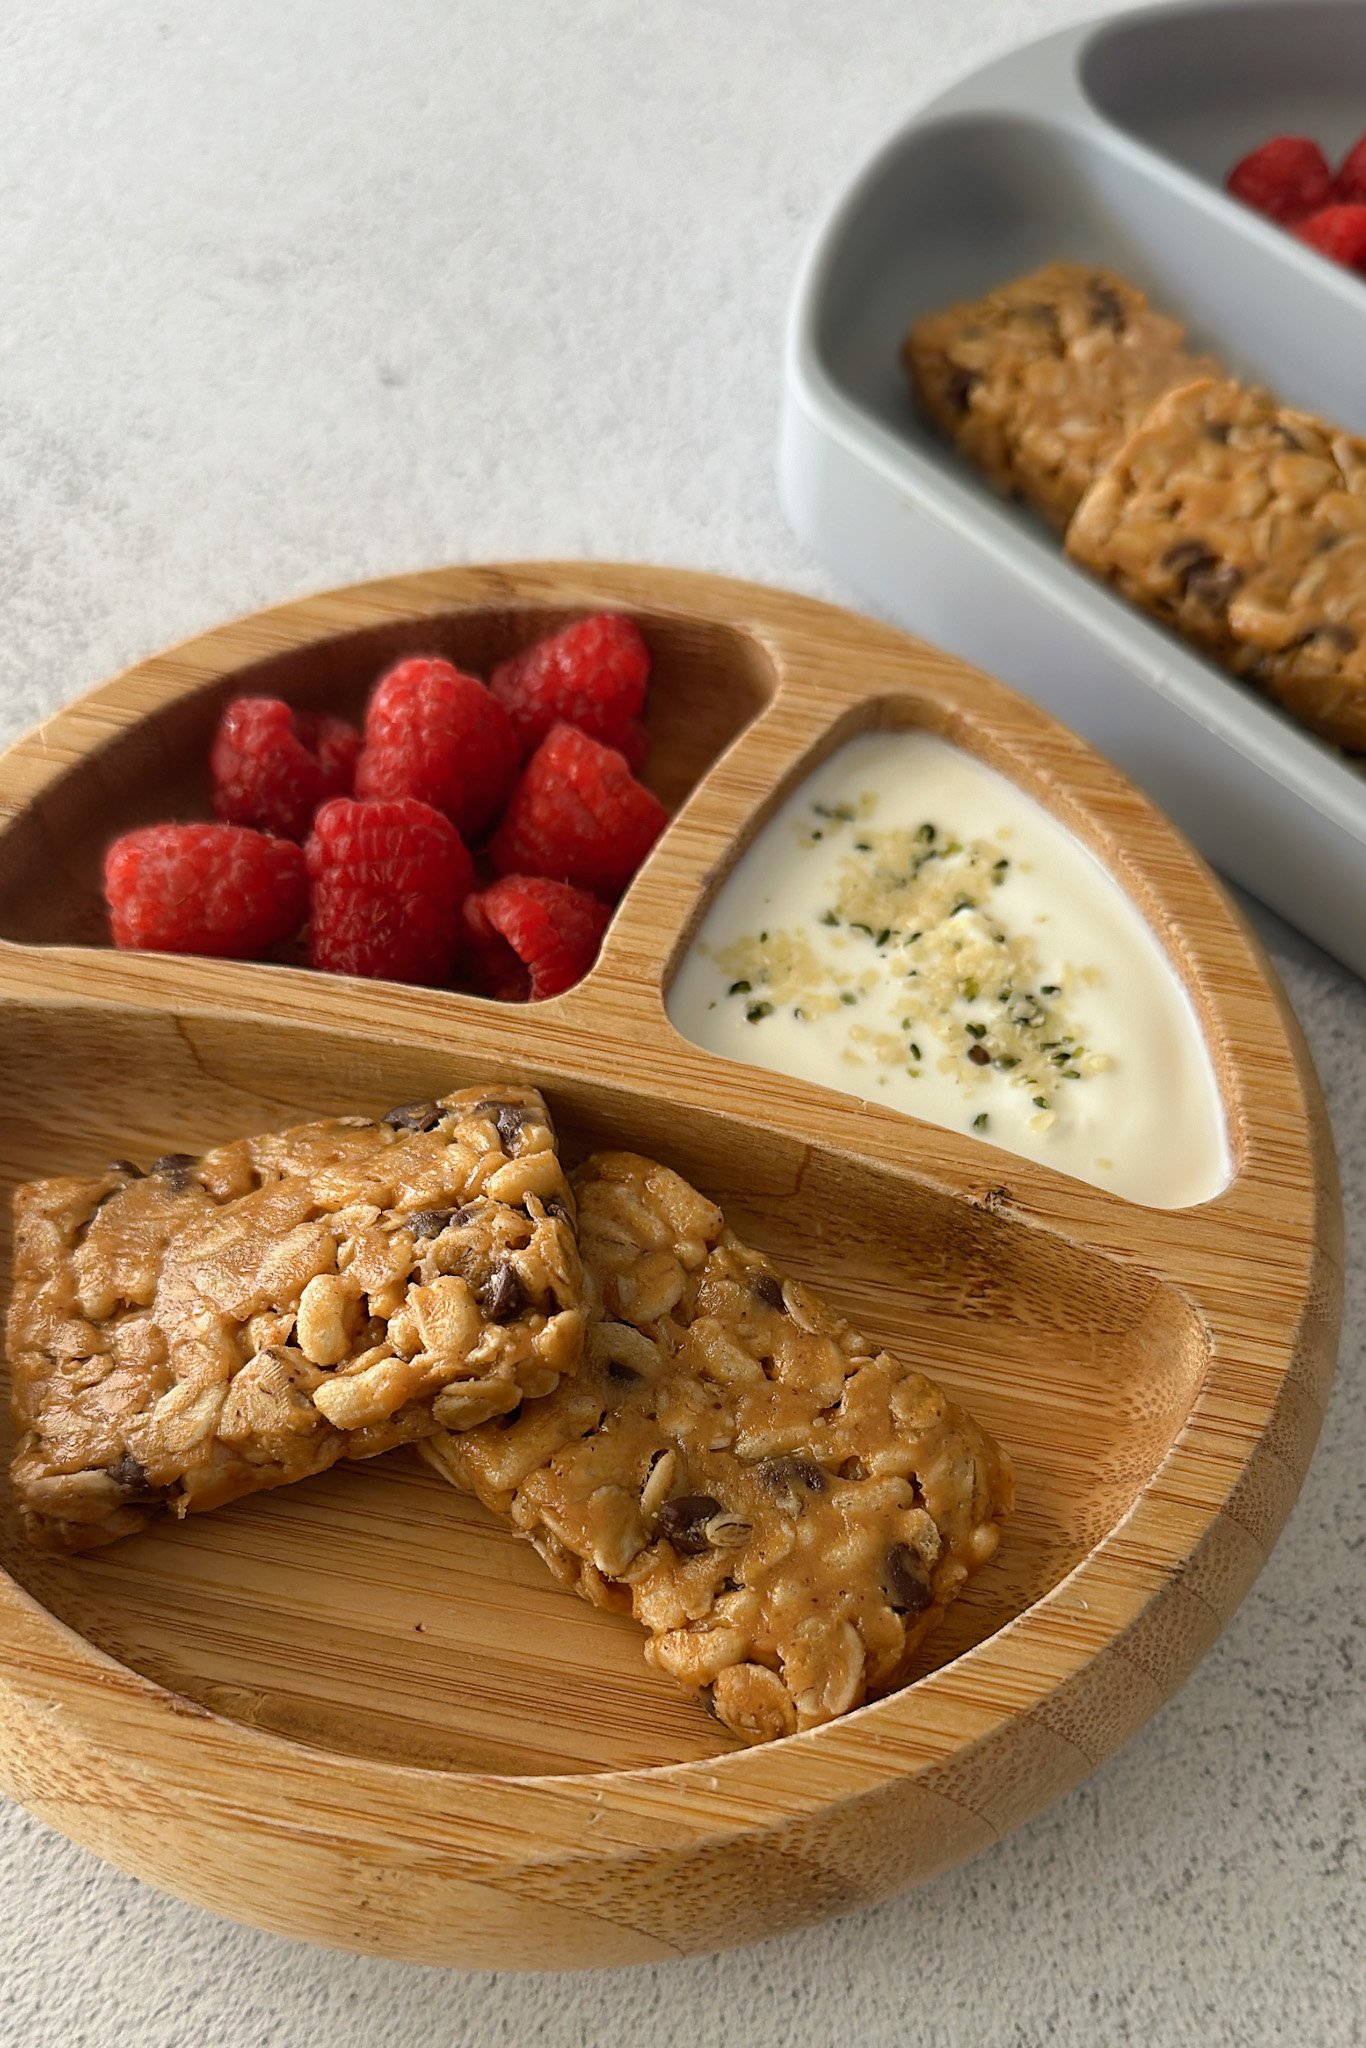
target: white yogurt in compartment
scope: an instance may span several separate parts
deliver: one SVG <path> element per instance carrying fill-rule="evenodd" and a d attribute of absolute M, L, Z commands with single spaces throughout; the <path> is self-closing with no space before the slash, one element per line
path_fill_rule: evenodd
<path fill-rule="evenodd" d="M 958 1129 L 1145 1204 L 1176 1209 L 1208 1199 L 1228 1183 L 1231 1162 L 1214 1070 L 1192 1007 L 1149 926 L 1092 854 L 1030 797 L 967 753 L 927 733 L 876 731 L 846 744 L 809 777 L 766 824 L 716 897 L 668 993 L 669 1016 L 682 1035 L 714 1052 L 884 1103 L 935 1124 Z"/>

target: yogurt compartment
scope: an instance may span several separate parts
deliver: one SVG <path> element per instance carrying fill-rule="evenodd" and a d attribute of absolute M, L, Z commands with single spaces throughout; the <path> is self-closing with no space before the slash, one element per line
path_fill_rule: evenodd
<path fill-rule="evenodd" d="M 961 749 L 928 733 L 875 731 L 848 742 L 811 774 L 764 826 L 713 901 L 668 992 L 668 1014 L 679 1033 L 713 1053 L 838 1089 L 973 1136 L 1144 1204 L 1178 1209 L 1212 1198 L 1231 1178 L 1230 1148 L 1213 1064 L 1186 992 L 1140 912 L 1086 847 L 1014 784 Z"/>

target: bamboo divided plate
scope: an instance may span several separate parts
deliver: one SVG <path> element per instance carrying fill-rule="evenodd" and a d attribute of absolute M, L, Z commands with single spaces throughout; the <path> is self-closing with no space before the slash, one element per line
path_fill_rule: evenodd
<path fill-rule="evenodd" d="M 0 1001 L 5 1029 L 0 1154 L 6 1181 L 184 1148 L 314 1114 L 366 1110 L 507 1074 L 545 1088 L 569 1156 L 603 1142 L 659 1154 L 721 1201 L 734 1224 L 964 1400 L 1014 1455 L 1019 1503 L 999 1555 L 928 1644 L 914 1684 L 832 1726 L 745 1750 L 642 1661 L 640 1633 L 555 1586 L 534 1553 L 403 1451 L 67 1561 L 29 1552 L 6 1518 L 0 1587 L 0 1777 L 14 1796 L 66 1834 L 167 1890 L 270 1930 L 399 1958 L 499 1968 L 638 1962 L 748 1941 L 883 1897 L 989 1844 L 1112 1752 L 1184 1678 L 1254 1579 L 1303 1479 L 1332 1371 L 1340 1308 L 1340 1210 L 1323 1104 L 1299 1034 L 1262 956 L 1199 861 L 1145 800 L 1086 745 L 990 679 L 870 621 L 767 589 L 652 568 L 538 565 L 436 572 L 328 594 L 245 619 L 144 663 L 54 718 L 0 759 Z M 1196 1210 L 1152 1211 L 895 1111 L 707 1055 L 671 1030 L 662 991 L 710 892 L 776 801 L 841 739 L 874 725 L 931 727 L 1006 771 L 1089 843 L 1140 905 L 1193 996 L 1219 1072 L 1236 1166 L 1227 1191 Z M 224 697 L 245 688 L 355 710 L 381 667 L 405 651 L 437 649 L 478 672 L 580 611 L 608 606 L 636 613 L 654 650 L 652 781 L 677 815 L 616 914 L 597 966 L 576 990 L 532 1008 L 265 966 L 116 953 L 103 947 L 97 863 L 111 832 L 153 817 L 204 813 L 206 740 Z"/>

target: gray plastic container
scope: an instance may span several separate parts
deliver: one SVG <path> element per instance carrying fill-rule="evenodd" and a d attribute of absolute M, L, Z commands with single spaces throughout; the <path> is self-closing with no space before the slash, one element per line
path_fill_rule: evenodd
<path fill-rule="evenodd" d="M 1232 369 L 1345 426 L 1366 433 L 1366 285 L 1226 197 L 1219 182 L 1239 155 L 1276 132 L 1306 132 L 1341 152 L 1366 128 L 1366 5 L 1360 0 L 1214 0 L 1214 4 L 1155 8 L 1062 32 L 998 60 L 934 101 L 887 138 L 820 226 L 796 287 L 787 351 L 779 483 L 793 528 L 880 612 L 1015 684 L 1126 767 L 1217 866 L 1366 975 L 1366 776 L 1068 562 L 1055 536 L 978 479 L 915 413 L 897 353 L 909 321 L 1056 257 L 1105 262 L 1139 285 Z"/>

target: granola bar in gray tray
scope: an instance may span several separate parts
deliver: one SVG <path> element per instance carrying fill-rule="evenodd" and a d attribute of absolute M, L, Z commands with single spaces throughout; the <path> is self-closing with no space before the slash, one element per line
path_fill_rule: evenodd
<path fill-rule="evenodd" d="M 1151 306 L 1142 292 L 1111 271 L 1094 266 L 1057 262 L 1002 286 L 977 301 L 959 304 L 915 322 L 906 338 L 902 357 L 922 405 L 944 434 L 1001 492 L 1022 497 L 1061 532 L 1090 484 L 1158 397 L 1169 388 L 1215 372 L 1218 366 L 1187 351 L 1183 327 Z"/>
<path fill-rule="evenodd" d="M 1310 728 L 1348 751 L 1366 751 L 1366 441 L 1230 380 L 1201 380 L 1165 396 L 1128 440 L 1082 501 L 1066 537 L 1069 553 L 1132 600 L 1278 701 Z"/>

